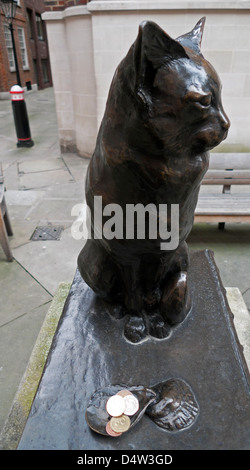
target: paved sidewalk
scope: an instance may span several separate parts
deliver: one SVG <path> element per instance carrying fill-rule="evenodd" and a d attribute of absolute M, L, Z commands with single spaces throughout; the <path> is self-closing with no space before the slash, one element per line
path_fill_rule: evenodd
<path fill-rule="evenodd" d="M 60 154 L 53 88 L 30 93 L 25 96 L 32 138 L 35 144 L 32 148 L 18 148 L 11 105 L 11 101 L 0 101 L 0 121 L 1 155 L 6 191 L 5 195 L 14 235 L 9 239 L 14 258 L 14 262 L 7 262 L 4 253 L 0 247 L 0 395 L 0 430 L 1 430 L 17 389 L 26 367 L 38 334 L 59 283 L 63 282 L 71 283 L 75 274 L 77 257 L 83 245 L 83 240 L 75 241 L 71 235 L 71 226 L 74 219 L 71 215 L 71 210 L 74 205 L 82 202 L 84 198 L 84 184 L 85 172 L 89 161 L 74 154 Z M 32 241 L 30 238 L 37 226 L 62 226 L 63 230 L 59 241 Z"/>
<path fill-rule="evenodd" d="M 3 164 L 6 190 L 6 199 L 14 234 L 10 239 L 14 259 L 12 263 L 7 262 L 0 246 L 0 290 L 1 296 L 0 315 L 0 432 L 24 372 L 40 329 L 58 286 L 62 282 L 71 283 L 75 273 L 77 256 L 83 245 L 83 240 L 75 241 L 71 235 L 71 226 L 74 219 L 71 215 L 71 210 L 74 205 L 82 202 L 84 198 L 84 178 L 89 160 L 73 154 L 61 154 L 59 149 L 53 88 L 40 91 L 25 95 L 32 137 L 35 143 L 34 147 L 27 149 L 17 149 L 16 144 L 16 136 L 10 101 L 0 101 L 0 116 L 1 160 Z M 246 304 L 250 310 L 250 224 L 227 224 L 225 231 L 218 231 L 216 224 L 195 225 L 189 239 L 189 248 L 200 249 L 209 248 L 213 250 L 225 287 L 239 287 Z M 49 224 L 56 226 L 63 226 L 63 230 L 59 241 L 34 241 L 30 239 L 36 227 Z"/>

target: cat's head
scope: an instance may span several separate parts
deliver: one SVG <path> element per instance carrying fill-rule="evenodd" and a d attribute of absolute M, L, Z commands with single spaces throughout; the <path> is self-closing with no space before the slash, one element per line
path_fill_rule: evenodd
<path fill-rule="evenodd" d="M 135 74 L 135 92 L 149 132 L 162 142 L 167 151 L 180 152 L 186 149 L 193 155 L 209 150 L 216 146 L 226 138 L 230 123 L 228 118 L 223 109 L 221 102 L 221 82 L 216 72 L 212 66 L 203 56 L 200 50 L 205 18 L 202 18 L 197 24 L 192 31 L 174 40 L 153 22 L 144 22 L 140 25 L 138 36 L 133 46 L 133 51 Z"/>

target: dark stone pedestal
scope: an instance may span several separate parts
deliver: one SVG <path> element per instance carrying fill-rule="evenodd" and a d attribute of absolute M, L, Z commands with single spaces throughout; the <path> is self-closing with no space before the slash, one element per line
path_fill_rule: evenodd
<path fill-rule="evenodd" d="M 70 291 L 35 399 L 18 448 L 23 449 L 129 450 L 250 449 L 249 423 L 250 417 L 249 392 L 249 376 L 242 352 L 233 325 L 232 317 L 212 254 L 206 251 L 192 253 L 190 268 L 190 284 L 193 296 L 193 309 L 184 322 L 175 328 L 169 338 L 162 340 L 150 338 L 139 344 L 131 344 L 122 336 L 124 319 L 116 319 L 110 315 L 110 307 L 95 296 L 77 272 Z M 86 423 L 85 413 L 90 397 L 96 390 L 109 384 L 145 385 L 149 387 L 171 378 L 183 379 L 191 388 L 199 405 L 199 414 L 192 427 L 176 432 L 169 432 L 159 427 L 145 414 L 138 424 L 118 438 L 106 437 L 93 432 Z"/>

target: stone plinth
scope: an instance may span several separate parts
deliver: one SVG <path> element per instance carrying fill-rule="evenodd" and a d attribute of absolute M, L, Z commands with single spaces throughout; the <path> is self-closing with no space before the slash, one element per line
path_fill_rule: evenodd
<path fill-rule="evenodd" d="M 139 344 L 130 344 L 122 335 L 124 319 L 116 319 L 110 314 L 114 310 L 95 296 L 77 272 L 69 293 L 36 396 L 19 445 L 19 449 L 125 450 L 134 449 L 140 450 L 231 449 L 249 449 L 249 373 L 233 326 L 232 315 L 211 252 L 194 252 L 191 257 L 190 280 L 193 297 L 193 309 L 185 321 L 174 329 L 170 337 L 164 340 L 150 338 Z M 85 420 L 85 413 L 91 395 L 99 388 L 111 384 L 143 385 L 150 386 L 171 378 L 181 379 L 191 387 L 199 406 L 199 415 L 192 426 L 179 432 L 169 432 L 160 428 L 145 414 L 137 425 L 119 438 L 105 437 L 91 431 Z"/>

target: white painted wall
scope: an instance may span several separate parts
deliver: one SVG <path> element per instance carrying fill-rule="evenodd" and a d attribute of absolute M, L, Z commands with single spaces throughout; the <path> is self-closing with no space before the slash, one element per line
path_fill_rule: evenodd
<path fill-rule="evenodd" d="M 71 7 L 62 12 L 46 12 L 43 16 L 47 24 L 49 44 L 58 118 L 59 133 L 63 148 L 75 147 L 81 155 L 90 155 L 93 151 L 98 128 L 102 118 L 109 88 L 115 69 L 127 52 L 137 35 L 139 23 L 144 20 L 153 20 L 174 38 L 191 30 L 202 15 L 207 17 L 202 46 L 202 51 L 206 59 L 211 62 L 219 74 L 223 85 L 223 105 L 231 121 L 231 126 L 227 140 L 215 150 L 241 151 L 250 150 L 250 1 L 245 0 L 230 2 L 222 0 L 171 1 L 167 0 L 146 2 L 141 0 L 135 2 L 127 0 L 113 2 L 93 0 L 85 6 Z"/>
<path fill-rule="evenodd" d="M 94 62 L 93 57 L 92 25 L 91 16 L 85 7 L 71 7 L 63 12 L 47 13 L 43 16 L 49 16 L 47 23 L 47 30 L 54 89 L 58 122 L 59 136 L 62 152 L 76 152 L 84 156 L 91 156 L 95 144 L 97 128 L 96 113 L 96 103 L 97 97 L 96 92 Z"/>

